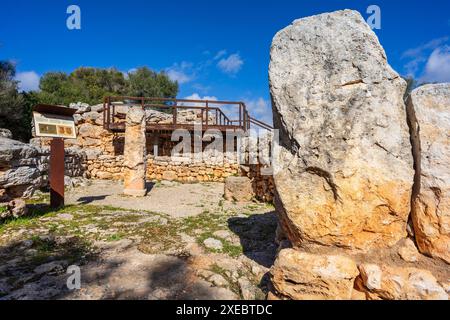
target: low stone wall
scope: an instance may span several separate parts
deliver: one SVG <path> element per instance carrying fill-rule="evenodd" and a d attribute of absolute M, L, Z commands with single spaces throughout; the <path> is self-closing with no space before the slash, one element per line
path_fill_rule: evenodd
<path fill-rule="evenodd" d="M 28 197 L 32 195 L 35 190 L 43 185 L 43 180 L 41 172 L 39 168 L 40 166 L 39 160 L 40 160 L 38 149 L 34 147 L 24 143 L 7 138 L 1 137 L 0 140 L 0 201 L 5 202 L 17 197 Z"/>
<path fill-rule="evenodd" d="M 209 162 L 202 161 L 196 162 L 191 162 L 189 158 L 153 157 L 149 157 L 147 168 L 147 178 L 153 180 L 164 180 L 186 182 L 223 182 L 226 177 L 239 174 L 239 165 L 235 163 L 230 163 L 216 164 Z"/>
<path fill-rule="evenodd" d="M 223 182 L 226 177 L 239 174 L 239 165 L 235 164 L 226 163 L 222 165 L 215 165 L 204 161 L 192 163 L 186 159 L 180 159 L 168 157 L 160 157 L 148 156 L 147 163 L 147 179 L 152 180 L 164 180 L 184 182 Z M 87 167 L 88 177 L 96 179 L 119 180 L 123 180 L 123 164 L 124 158 L 122 155 L 118 156 L 101 155 L 94 159 L 87 160 Z"/>
<path fill-rule="evenodd" d="M 8 201 L 14 198 L 26 198 L 31 196 L 38 189 L 47 187 L 49 182 L 48 177 L 49 173 L 50 151 L 49 147 L 43 147 L 34 139 L 31 144 L 27 144 L 0 136 L 0 202 Z M 71 178 L 82 177 L 86 177 L 86 154 L 79 149 L 73 148 L 67 148 L 65 159 L 65 177 L 66 185 L 71 185 Z"/>

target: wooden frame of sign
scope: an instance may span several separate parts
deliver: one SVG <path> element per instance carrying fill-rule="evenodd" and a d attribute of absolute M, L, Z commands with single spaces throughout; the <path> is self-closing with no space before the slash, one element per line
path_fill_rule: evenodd
<path fill-rule="evenodd" d="M 75 139 L 76 135 L 75 122 L 73 116 L 77 110 L 61 106 L 40 104 L 33 107 L 33 118 L 36 137 L 40 137 L 53 138 L 51 142 L 50 163 L 50 171 L 49 175 L 50 181 L 50 207 L 57 208 L 64 206 L 64 183 L 65 163 L 64 138 L 70 138 Z"/>

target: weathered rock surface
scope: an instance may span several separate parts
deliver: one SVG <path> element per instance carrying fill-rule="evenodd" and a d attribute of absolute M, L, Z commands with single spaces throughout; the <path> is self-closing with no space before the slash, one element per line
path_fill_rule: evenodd
<path fill-rule="evenodd" d="M 8 209 L 10 213 L 10 217 L 18 218 L 24 216 L 28 214 L 28 210 L 25 201 L 22 199 L 18 198 L 13 200 L 8 203 Z"/>
<path fill-rule="evenodd" d="M 375 34 L 356 11 L 345 10 L 297 20 L 276 35 L 272 43 L 270 69 L 270 86 L 274 111 L 274 126 L 280 129 L 280 145 L 274 167 L 274 178 L 278 195 L 277 206 L 284 229 L 293 244 L 313 243 L 363 249 L 391 246 L 406 236 L 406 226 L 409 213 L 414 171 L 403 97 L 407 83 L 387 64 L 385 53 Z"/>
<path fill-rule="evenodd" d="M 409 118 L 412 131 L 414 152 L 416 167 L 420 168 L 415 179 L 415 193 L 413 199 L 412 217 L 416 240 L 421 252 L 430 256 L 441 259 L 450 264 L 450 137 L 450 84 L 424 85 L 413 91 L 408 104 Z"/>
<path fill-rule="evenodd" d="M 254 196 L 251 179 L 244 177 L 230 176 L 225 179 L 224 194 L 225 199 L 232 200 L 240 202 L 251 201 Z"/>
<path fill-rule="evenodd" d="M 144 196 L 146 192 L 145 178 L 146 174 L 146 146 L 145 123 L 145 113 L 143 109 L 138 107 L 132 109 L 127 113 L 126 124 L 125 140 L 129 143 L 125 143 L 124 158 L 124 193 L 133 196 Z"/>
<path fill-rule="evenodd" d="M 351 299 L 355 279 L 359 274 L 357 266 L 351 259 L 340 256 L 316 255 L 298 251 L 294 249 L 285 249 L 281 250 L 275 263 L 271 270 L 271 277 L 276 297 L 298 300 L 347 300 Z"/>
<path fill-rule="evenodd" d="M 8 129 L 0 128 L 0 137 L 2 137 L 12 139 L 12 132 Z"/>
<path fill-rule="evenodd" d="M 404 242 L 400 247 L 398 251 L 399 256 L 405 261 L 410 262 L 417 262 L 419 259 L 420 254 L 419 253 L 414 243 L 411 239 L 407 238 Z"/>
<path fill-rule="evenodd" d="M 448 296 L 443 287 L 439 284 L 434 276 L 429 271 L 412 268 L 400 268 L 396 267 L 380 266 L 372 264 L 363 264 L 359 266 L 363 285 L 368 294 L 368 298 L 373 299 L 402 300 L 448 300 Z"/>
<path fill-rule="evenodd" d="M 42 182 L 40 170 L 38 168 L 38 150 L 31 146 L 21 142 L 6 138 L 0 136 L 0 190 L 3 190 L 1 198 L 2 201 L 7 201 L 14 198 L 27 197 L 31 196 L 35 190 L 41 186 Z"/>

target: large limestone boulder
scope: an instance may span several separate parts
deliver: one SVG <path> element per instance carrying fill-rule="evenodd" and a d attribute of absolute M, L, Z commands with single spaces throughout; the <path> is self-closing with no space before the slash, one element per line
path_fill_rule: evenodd
<path fill-rule="evenodd" d="M 405 107 L 403 100 L 406 83 L 387 63 L 386 55 L 376 36 L 358 12 L 346 10 L 295 20 L 293 24 L 277 33 L 272 43 L 270 69 L 270 87 L 273 103 L 275 128 L 280 129 L 280 147 L 276 149 L 277 156 L 274 165 L 274 178 L 278 196 L 275 202 L 284 228 L 293 245 L 309 243 L 364 249 L 391 246 L 406 236 L 406 226 L 409 213 L 414 172 Z"/>
<path fill-rule="evenodd" d="M 319 255 L 302 252 L 292 249 L 283 249 L 280 252 L 271 270 L 271 278 L 275 296 L 282 299 L 305 300 L 348 300 L 352 298 L 352 294 L 355 278 L 360 274 L 354 261 L 346 257 L 329 255 Z"/>
<path fill-rule="evenodd" d="M 408 105 L 409 116 L 412 132 L 415 162 L 418 169 L 415 181 L 415 190 L 412 214 L 416 240 L 421 252 L 430 256 L 439 258 L 450 264 L 450 84 L 423 85 L 412 92 Z"/>

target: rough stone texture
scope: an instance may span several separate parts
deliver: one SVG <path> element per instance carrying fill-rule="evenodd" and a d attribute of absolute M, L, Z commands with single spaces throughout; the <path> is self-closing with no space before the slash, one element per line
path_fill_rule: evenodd
<path fill-rule="evenodd" d="M 133 108 L 127 113 L 125 139 L 124 164 L 125 168 L 124 173 L 124 193 L 133 196 L 144 196 L 146 192 L 145 178 L 146 174 L 146 146 L 145 123 L 145 111 L 141 108 Z"/>
<path fill-rule="evenodd" d="M 425 254 L 445 261 L 450 264 L 450 138 L 450 84 L 438 84 L 434 85 L 426 85 L 418 88 L 412 92 L 408 105 L 409 120 L 411 129 L 415 162 L 418 170 L 415 180 L 412 215 L 416 240 L 420 251 Z"/>
<path fill-rule="evenodd" d="M 372 264 L 363 264 L 359 266 L 362 282 L 366 291 L 369 299 L 405 300 L 448 300 L 448 296 L 445 290 L 438 283 L 435 277 L 429 271 L 412 268 L 403 268 L 383 266 L 382 267 Z"/>
<path fill-rule="evenodd" d="M 211 238 L 206 238 L 203 243 L 208 248 L 216 250 L 221 250 L 223 247 L 223 245 L 221 241 L 217 239 Z"/>
<path fill-rule="evenodd" d="M 8 129 L 0 128 L 0 137 L 2 137 L 12 139 L 12 132 Z"/>
<path fill-rule="evenodd" d="M 22 199 L 18 198 L 13 200 L 8 203 L 8 209 L 11 214 L 11 217 L 18 218 L 27 215 L 28 211 L 27 207 L 26 206 L 26 202 Z"/>
<path fill-rule="evenodd" d="M 276 202 L 283 226 L 293 244 L 315 243 L 367 250 L 371 248 L 391 246 L 406 236 L 406 226 L 409 213 L 414 171 L 403 97 L 407 83 L 387 64 L 385 53 L 375 34 L 356 11 L 345 10 L 298 20 L 275 36 L 271 50 L 270 75 L 270 86 L 273 103 L 275 128 L 280 128 L 280 143 L 274 168 L 274 177 L 278 198 Z"/>
<path fill-rule="evenodd" d="M 241 171 L 241 175 L 247 177 L 251 180 L 254 196 L 258 201 L 269 202 L 272 204 L 275 192 L 275 187 L 273 179 L 273 173 L 270 167 L 266 165 L 258 164 L 246 166 L 242 165 L 240 167 Z"/>
<path fill-rule="evenodd" d="M 240 177 L 232 176 L 225 179 L 224 194 L 225 199 L 230 200 L 241 202 L 251 201 L 253 199 L 254 195 L 252 184 L 250 179 L 246 177 Z"/>
<path fill-rule="evenodd" d="M 78 185 L 88 177 L 87 168 L 87 153 L 83 150 L 77 147 L 69 146 L 72 145 L 65 140 L 65 185 L 68 187 L 73 187 L 74 185 Z M 42 183 L 41 187 L 49 187 L 49 182 L 48 178 L 50 166 L 50 147 L 43 143 L 43 140 L 36 138 L 30 140 L 30 145 L 38 150 L 37 160 L 37 166 L 40 172 L 42 179 Z"/>
<path fill-rule="evenodd" d="M 39 153 L 37 149 L 27 144 L 0 136 L 0 190 L 2 190 L 0 197 L 0 201 L 8 201 L 14 198 L 27 197 L 31 196 L 37 188 L 41 187 L 43 183 L 40 169 L 39 171 L 38 155 Z"/>
<path fill-rule="evenodd" d="M 414 243 L 411 239 L 407 238 L 401 246 L 398 251 L 399 256 L 404 260 L 408 262 L 417 262 L 419 259 L 420 254 L 419 253 Z"/>
<path fill-rule="evenodd" d="M 282 298 L 298 300 L 351 300 L 354 281 L 359 274 L 356 264 L 351 259 L 340 256 L 316 255 L 298 251 L 293 249 L 283 249 L 280 252 L 275 263 L 270 272 L 275 296 Z"/>

